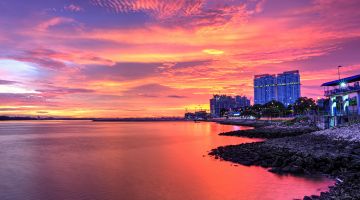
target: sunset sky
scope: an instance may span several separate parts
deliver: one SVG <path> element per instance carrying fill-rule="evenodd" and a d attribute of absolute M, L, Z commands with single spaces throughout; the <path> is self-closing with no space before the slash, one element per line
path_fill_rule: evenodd
<path fill-rule="evenodd" d="M 354 0 L 156 0 L 0 0 L 0 115 L 68 116 L 73 117 L 138 117 L 161 116 L 182 116 L 186 108 L 190 111 L 200 107 L 208 109 L 209 98 L 216 93 L 245 95 L 253 99 L 253 78 L 254 74 L 273 73 L 297 69 L 301 72 L 302 95 L 315 98 L 323 96 L 321 83 L 337 79 L 337 66 L 342 64 L 341 73 L 342 77 L 360 74 L 360 0 Z"/>

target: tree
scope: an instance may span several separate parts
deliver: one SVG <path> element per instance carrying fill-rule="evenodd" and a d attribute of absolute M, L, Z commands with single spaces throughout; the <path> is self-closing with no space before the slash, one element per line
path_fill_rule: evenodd
<path fill-rule="evenodd" d="M 270 117 L 283 116 L 286 110 L 285 106 L 281 102 L 273 100 L 274 101 L 267 102 L 269 103 L 264 104 L 263 109 L 263 115 L 266 116 Z"/>
<path fill-rule="evenodd" d="M 317 106 L 314 99 L 305 97 L 299 97 L 294 104 L 294 110 L 295 114 L 307 114 L 317 110 Z"/>
<path fill-rule="evenodd" d="M 294 111 L 293 106 L 294 105 L 288 105 L 286 108 L 285 112 L 285 116 L 289 116 L 293 114 Z"/>
<path fill-rule="evenodd" d="M 259 119 L 261 117 L 262 111 L 262 105 L 258 104 L 254 104 L 256 105 L 249 106 L 244 109 L 241 113 L 241 116 L 247 117 L 251 117 L 250 116 L 257 118 L 255 119 Z"/>
<path fill-rule="evenodd" d="M 252 116 L 256 118 L 257 119 L 259 119 L 260 118 L 262 114 L 263 106 L 260 104 L 254 104 L 254 105 L 250 107 L 251 115 Z"/>
<path fill-rule="evenodd" d="M 225 108 L 221 108 L 220 111 L 220 117 L 221 117 L 225 116 L 228 112 L 229 110 Z"/>

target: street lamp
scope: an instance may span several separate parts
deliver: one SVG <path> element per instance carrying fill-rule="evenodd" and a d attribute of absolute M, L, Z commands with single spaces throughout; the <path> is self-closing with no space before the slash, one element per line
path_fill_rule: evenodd
<path fill-rule="evenodd" d="M 345 83 L 347 82 L 340 82 L 340 88 L 345 88 L 347 84 Z"/>
<path fill-rule="evenodd" d="M 338 78 L 340 81 L 340 68 L 343 67 L 339 65 L 338 68 Z"/>

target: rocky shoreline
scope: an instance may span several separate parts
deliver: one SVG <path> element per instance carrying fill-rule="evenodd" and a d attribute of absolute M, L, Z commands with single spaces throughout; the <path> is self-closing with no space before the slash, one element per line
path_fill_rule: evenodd
<path fill-rule="evenodd" d="M 337 180 L 336 185 L 330 187 L 328 192 L 322 192 L 320 196 L 305 196 L 304 199 L 319 199 L 323 200 L 334 199 L 360 199 L 360 141 L 356 140 L 349 140 L 349 134 L 345 137 L 333 137 L 329 132 L 336 132 L 338 136 L 343 132 L 353 135 L 360 134 L 360 124 L 355 126 L 343 127 L 331 130 L 327 130 L 304 134 L 296 136 L 272 139 L 262 142 L 251 143 L 221 147 L 212 150 L 209 154 L 217 158 L 249 166 L 254 165 L 268 168 L 271 172 L 280 174 L 313 175 L 321 174 Z"/>

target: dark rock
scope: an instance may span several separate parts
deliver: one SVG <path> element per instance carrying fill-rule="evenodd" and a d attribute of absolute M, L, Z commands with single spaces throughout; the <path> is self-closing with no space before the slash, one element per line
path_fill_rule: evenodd
<path fill-rule="evenodd" d="M 312 132 L 318 130 L 318 128 L 313 126 L 295 126 L 297 127 L 289 126 L 264 126 L 266 127 L 255 128 L 257 129 L 240 130 L 222 133 L 218 135 L 229 136 L 249 137 L 252 138 L 277 138 L 300 135 Z"/>
<path fill-rule="evenodd" d="M 311 198 L 314 199 L 318 199 L 320 197 L 316 195 L 312 195 Z"/>
<path fill-rule="evenodd" d="M 279 167 L 282 166 L 283 162 L 281 161 L 283 160 L 278 157 L 277 156 L 275 160 L 271 165 L 275 167 Z"/>
<path fill-rule="evenodd" d="M 292 166 L 291 168 L 290 166 L 289 172 L 295 174 L 303 174 L 304 171 L 301 167 L 297 166 Z"/>
<path fill-rule="evenodd" d="M 312 200 L 312 198 L 308 196 L 306 196 L 302 199 L 305 200 Z"/>

